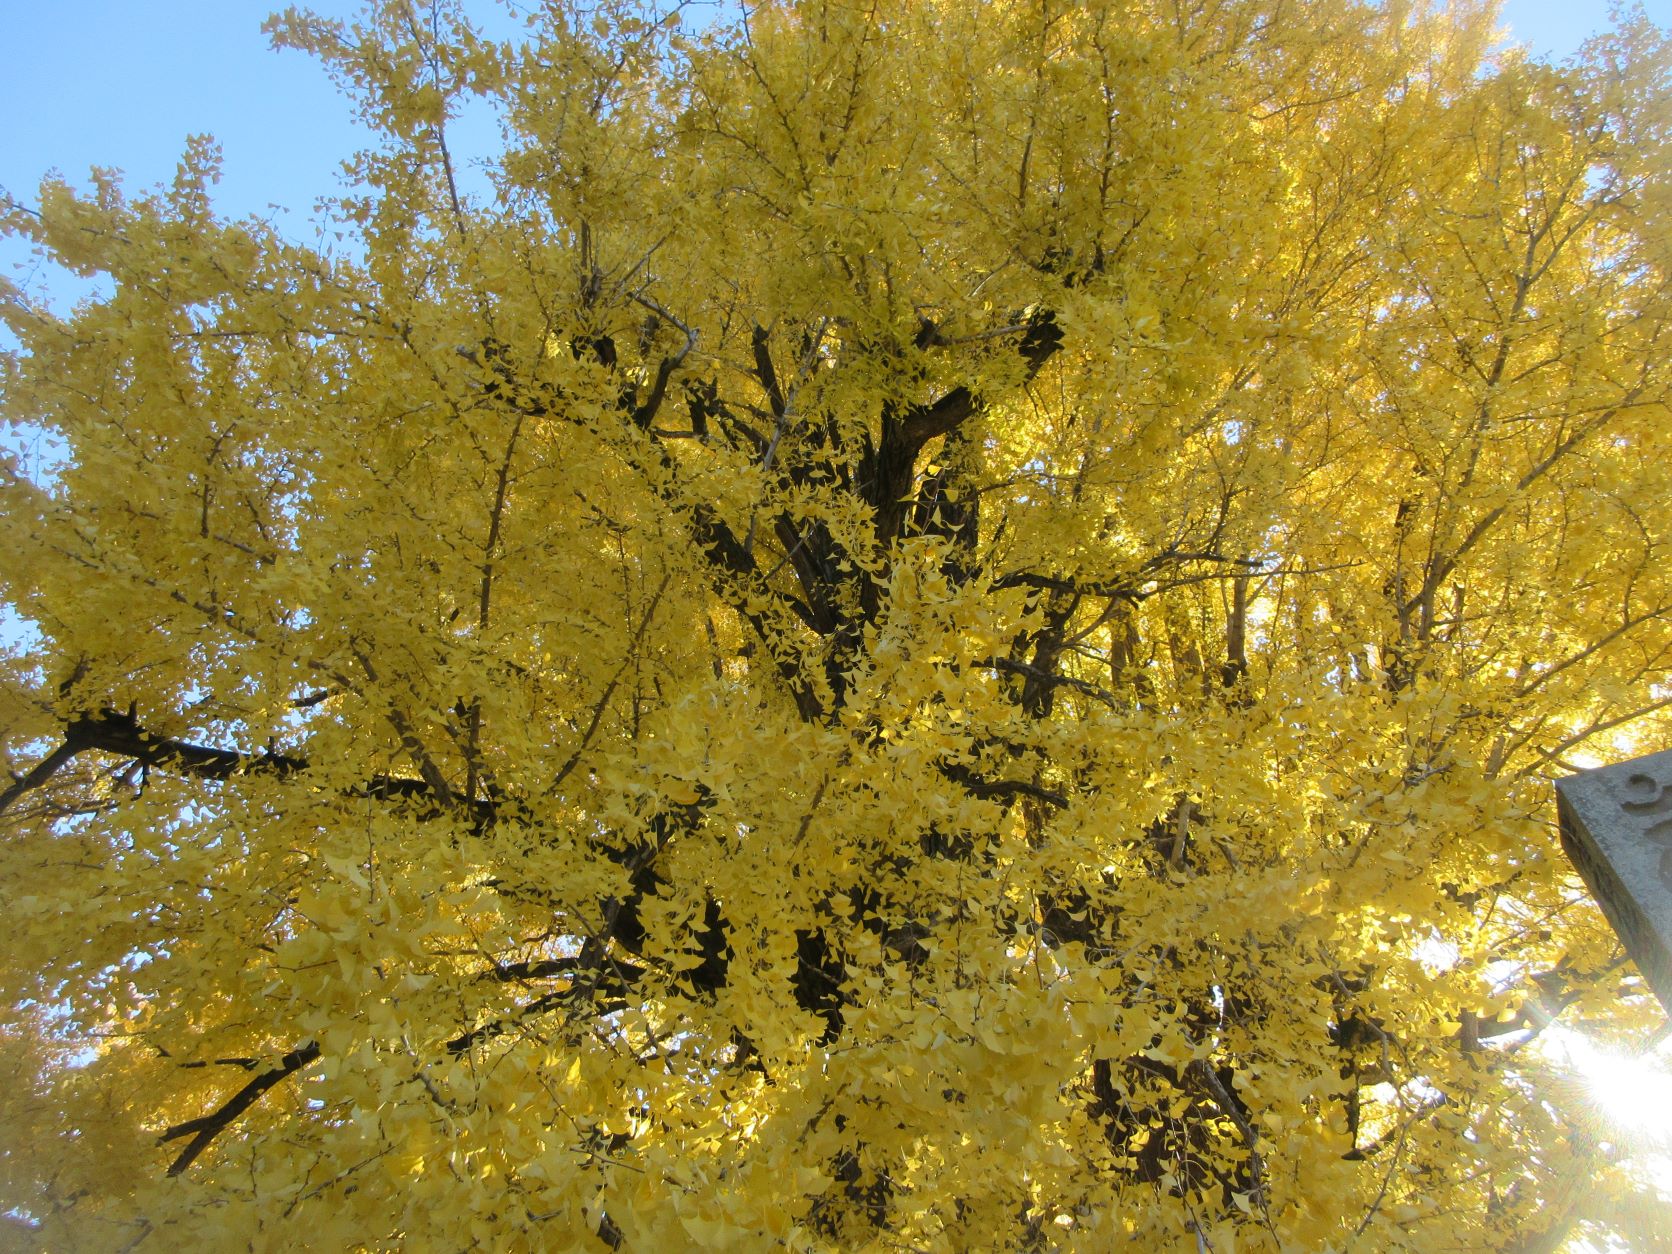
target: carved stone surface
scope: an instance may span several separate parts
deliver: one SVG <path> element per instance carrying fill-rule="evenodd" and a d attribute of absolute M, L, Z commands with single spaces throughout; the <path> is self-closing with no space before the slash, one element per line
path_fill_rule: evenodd
<path fill-rule="evenodd" d="M 1663 1005 L 1672 1011 L 1672 754 L 1672 749 L 1607 767 L 1581 772 L 1556 783 L 1562 844 Z"/>

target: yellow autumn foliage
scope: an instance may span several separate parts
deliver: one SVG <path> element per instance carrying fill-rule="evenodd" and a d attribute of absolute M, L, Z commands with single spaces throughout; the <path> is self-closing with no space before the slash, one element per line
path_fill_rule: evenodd
<path fill-rule="evenodd" d="M 1672 686 L 1672 240 L 1667 43 L 1639 20 L 1559 68 L 1494 49 L 1492 8 L 1335 0 L 764 0 L 713 20 L 623 2 L 543 5 L 525 42 L 492 43 L 449 1 L 376 0 L 356 25 L 283 13 L 275 40 L 320 56 L 379 135 L 331 211 L 348 240 L 329 250 L 214 211 L 212 147 L 194 144 L 170 189 L 49 183 L 2 222 L 100 289 L 67 313 L 8 286 L 0 414 L 51 457 L 0 469 L 0 592 L 23 642 L 0 662 L 0 748 L 14 780 L 0 799 L 0 1203 L 11 1239 L 49 1250 L 1436 1250 L 1553 1249 L 1584 1225 L 1653 1242 L 1639 1178 L 1535 1043 L 1552 1021 L 1627 1044 L 1663 1020 L 1556 843 L 1551 781 L 1574 768 L 1666 745 Z M 483 97 L 506 122 L 490 196 L 461 189 L 447 121 Z"/>

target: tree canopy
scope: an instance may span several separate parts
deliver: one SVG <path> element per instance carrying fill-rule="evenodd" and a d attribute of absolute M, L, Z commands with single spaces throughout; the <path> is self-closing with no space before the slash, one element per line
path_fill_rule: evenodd
<path fill-rule="evenodd" d="M 3 226 L 100 287 L 69 312 L 7 283 L 1 413 L 54 457 L 4 464 L 0 591 L 26 641 L 3 660 L 0 1003 L 0 1207 L 43 1248 L 680 1249 L 1554 1249 L 1577 1221 L 1626 1229 L 1654 1200 L 1536 1040 L 1555 1019 L 1622 1043 L 1654 1030 L 1661 1014 L 1557 846 L 1551 780 L 1577 766 L 1667 744 L 1672 658 L 1672 268 L 1668 44 L 1639 18 L 1557 67 L 1495 49 L 1493 8 L 1331 0 L 764 0 L 699 27 L 694 12 L 547 1 L 520 42 L 488 41 L 450 1 L 378 0 L 350 25 L 290 10 L 269 23 L 275 42 L 319 56 L 376 133 L 313 245 L 214 211 L 215 150 L 195 141 L 171 187 L 135 194 L 107 172 L 6 203 Z M 479 97 L 500 110 L 505 148 L 470 195 L 447 125 Z"/>

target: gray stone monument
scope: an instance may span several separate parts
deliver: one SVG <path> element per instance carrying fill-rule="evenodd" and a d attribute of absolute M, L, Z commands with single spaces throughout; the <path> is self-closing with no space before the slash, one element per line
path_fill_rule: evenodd
<path fill-rule="evenodd" d="M 1556 783 L 1562 844 L 1663 1006 L 1672 1011 L 1672 749 L 1610 766 L 1580 772 Z"/>

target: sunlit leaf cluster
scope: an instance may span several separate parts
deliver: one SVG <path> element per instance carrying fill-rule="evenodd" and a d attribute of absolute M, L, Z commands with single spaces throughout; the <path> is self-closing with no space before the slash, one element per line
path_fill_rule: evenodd
<path fill-rule="evenodd" d="M 1495 48 L 1491 9 L 1335 0 L 781 0 L 721 12 L 545 2 L 520 41 L 492 42 L 452 0 L 376 0 L 354 24 L 288 10 L 268 24 L 275 43 L 319 57 L 375 133 L 315 244 L 214 211 L 215 149 L 194 142 L 172 187 L 142 193 L 103 173 L 5 203 L 3 226 L 97 288 L 71 311 L 8 284 L 0 417 L 52 457 L 0 465 L 0 591 L 21 641 L 0 663 L 0 914 L 0 1208 L 23 1240 L 61 1249 L 1553 1249 L 1585 1223 L 1649 1242 L 1654 1191 L 1538 1044 L 1550 1024 L 1641 1043 L 1662 1015 L 1558 847 L 1551 781 L 1574 769 L 1665 745 L 1672 692 L 1672 194 L 1667 42 L 1629 20 L 1560 68 Z M 449 145 L 450 119 L 494 106 L 506 143 L 482 180 Z"/>

